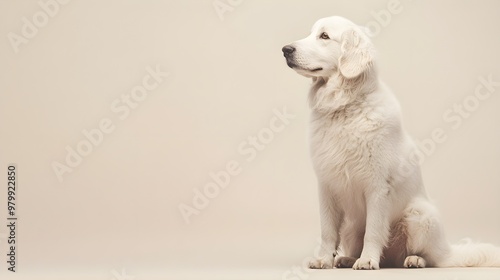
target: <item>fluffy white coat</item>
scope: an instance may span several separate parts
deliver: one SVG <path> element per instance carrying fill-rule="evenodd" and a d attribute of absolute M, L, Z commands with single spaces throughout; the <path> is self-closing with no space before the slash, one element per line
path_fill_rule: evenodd
<path fill-rule="evenodd" d="M 458 245 L 449 245 L 444 236 L 437 211 L 429 200 L 424 188 L 419 167 L 416 161 L 414 143 L 402 127 L 399 104 L 390 91 L 378 78 L 373 45 L 365 29 L 342 17 L 331 17 L 317 20 L 309 36 L 284 47 L 283 51 L 288 65 L 301 75 L 312 78 L 312 85 L 309 94 L 309 101 L 312 112 L 311 123 L 311 153 L 319 187 L 322 244 L 321 257 L 310 262 L 310 268 L 352 267 L 356 269 L 378 269 L 382 267 L 399 267 L 500 266 L 500 249 L 492 245 L 468 242 Z"/>

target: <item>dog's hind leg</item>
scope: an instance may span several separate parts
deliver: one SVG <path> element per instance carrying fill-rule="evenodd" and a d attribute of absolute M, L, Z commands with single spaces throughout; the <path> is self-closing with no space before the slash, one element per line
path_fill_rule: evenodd
<path fill-rule="evenodd" d="M 407 257 L 402 265 L 407 268 L 420 268 L 433 266 L 449 252 L 449 246 L 446 241 L 439 218 L 437 211 L 434 206 L 426 198 L 415 198 L 404 211 L 403 221 L 406 227 L 407 242 L 406 243 Z"/>

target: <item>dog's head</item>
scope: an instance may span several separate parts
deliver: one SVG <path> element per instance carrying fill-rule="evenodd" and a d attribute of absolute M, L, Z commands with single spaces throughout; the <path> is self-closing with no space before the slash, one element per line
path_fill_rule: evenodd
<path fill-rule="evenodd" d="M 336 16 L 319 19 L 313 26 L 311 34 L 305 38 L 283 47 L 282 50 L 288 65 L 298 73 L 307 77 L 329 77 L 338 72 L 344 77 L 348 79 L 355 78 L 372 66 L 374 53 L 372 44 L 365 28 L 357 25 L 347 19 Z"/>

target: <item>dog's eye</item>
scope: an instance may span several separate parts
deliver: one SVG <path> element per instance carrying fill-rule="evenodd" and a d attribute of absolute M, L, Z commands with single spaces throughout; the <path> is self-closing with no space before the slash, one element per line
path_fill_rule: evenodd
<path fill-rule="evenodd" d="M 324 33 L 321 33 L 320 37 L 318 38 L 323 39 L 325 40 L 330 39 L 330 38 L 326 32 L 322 32 Z"/>

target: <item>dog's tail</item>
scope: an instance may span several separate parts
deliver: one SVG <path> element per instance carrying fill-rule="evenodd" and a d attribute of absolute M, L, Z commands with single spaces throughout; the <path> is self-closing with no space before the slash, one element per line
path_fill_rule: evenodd
<path fill-rule="evenodd" d="M 500 247 L 497 247 L 491 244 L 473 242 L 469 239 L 464 239 L 460 244 L 451 245 L 450 252 L 447 258 L 440 264 L 437 266 L 444 267 L 500 267 Z"/>

